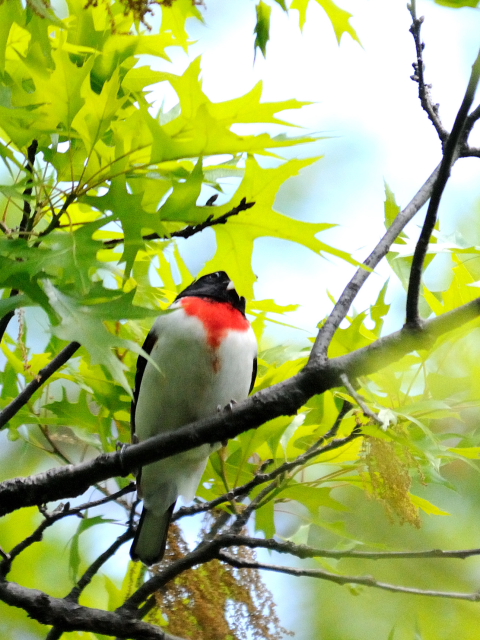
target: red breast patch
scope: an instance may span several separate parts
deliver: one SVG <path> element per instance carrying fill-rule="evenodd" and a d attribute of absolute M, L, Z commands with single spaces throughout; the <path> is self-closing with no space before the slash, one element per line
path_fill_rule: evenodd
<path fill-rule="evenodd" d="M 202 322 L 207 332 L 208 340 L 209 345 L 214 349 L 218 348 L 229 330 L 243 331 L 247 331 L 250 325 L 248 321 L 239 310 L 235 309 L 231 304 L 204 298 L 189 296 L 181 299 L 181 303 L 185 311 L 188 315 L 198 317 Z"/>

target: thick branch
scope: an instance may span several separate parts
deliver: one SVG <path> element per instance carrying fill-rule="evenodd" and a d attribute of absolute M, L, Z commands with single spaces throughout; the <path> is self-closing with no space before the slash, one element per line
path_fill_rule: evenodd
<path fill-rule="evenodd" d="M 245 569 L 266 570 L 291 575 L 298 577 L 310 577 L 330 581 L 340 585 L 351 584 L 357 584 L 361 585 L 399 593 L 406 593 L 416 595 L 465 600 L 475 602 L 480 601 L 480 592 L 470 593 L 446 592 L 420 589 L 395 585 L 378 581 L 373 576 L 354 576 L 338 575 L 324 570 L 316 569 L 298 569 L 291 567 L 267 564 L 240 559 L 220 551 L 217 558 L 236 568 Z"/>
<path fill-rule="evenodd" d="M 323 393 L 327 390 L 342 385 L 341 374 L 346 373 L 350 378 L 372 373 L 399 359 L 404 355 L 419 348 L 425 348 L 441 335 L 466 323 L 480 315 L 480 298 L 455 310 L 428 321 L 418 331 L 407 327 L 350 354 L 319 364 L 310 363 L 299 373 L 288 380 L 261 391 L 230 409 L 183 427 L 173 432 L 161 434 L 118 452 L 102 454 L 93 460 L 77 465 L 69 465 L 26 478 L 8 480 L 0 484 L 0 516 L 20 508 L 80 495 L 93 484 L 117 475 L 125 475 L 144 465 L 199 446 L 204 443 L 212 443 L 235 437 L 276 417 L 295 414 L 313 395 Z"/>
<path fill-rule="evenodd" d="M 30 399 L 37 390 L 59 369 L 66 363 L 81 346 L 78 342 L 71 342 L 45 367 L 40 371 L 33 381 L 29 383 L 19 395 L 6 407 L 0 413 L 0 429 L 2 429 L 8 422 Z"/>
<path fill-rule="evenodd" d="M 465 95 L 457 115 L 451 132 L 446 143 L 438 178 L 435 183 L 423 227 L 414 252 L 407 295 L 406 314 L 406 323 L 414 327 L 419 326 L 421 320 L 418 307 L 423 266 L 431 236 L 435 226 L 440 202 L 453 165 L 460 152 L 464 139 L 463 135 L 467 120 L 468 114 L 472 104 L 480 77 L 480 50 L 473 65 L 470 78 Z"/>
<path fill-rule="evenodd" d="M 20 586 L 16 583 L 0 580 L 0 599 L 10 606 L 24 609 L 30 617 L 45 625 L 56 625 L 68 631 L 84 631 L 118 637 L 139 640 L 181 640 L 176 637 L 166 633 L 159 627 L 127 617 L 119 614 L 82 606 L 74 602 L 52 597 L 41 591 Z"/>

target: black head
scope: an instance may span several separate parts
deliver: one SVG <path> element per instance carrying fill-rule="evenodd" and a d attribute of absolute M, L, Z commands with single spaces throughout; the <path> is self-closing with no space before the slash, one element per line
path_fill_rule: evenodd
<path fill-rule="evenodd" d="M 208 274 L 196 280 L 179 294 L 176 299 L 177 300 L 181 298 L 191 296 L 209 298 L 221 302 L 228 302 L 235 308 L 245 315 L 246 302 L 244 297 L 240 297 L 235 289 L 234 285 L 225 271 L 219 271 L 217 272 Z"/>

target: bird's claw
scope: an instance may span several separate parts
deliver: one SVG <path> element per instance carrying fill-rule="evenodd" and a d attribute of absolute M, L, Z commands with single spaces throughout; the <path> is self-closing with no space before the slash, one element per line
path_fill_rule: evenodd
<path fill-rule="evenodd" d="M 232 412 L 233 408 L 235 404 L 236 406 L 237 402 L 235 399 L 231 399 L 229 403 L 227 405 L 223 406 L 219 404 L 218 406 L 217 404 L 217 412 L 219 413 L 223 411 L 224 410 L 228 412 Z"/>
<path fill-rule="evenodd" d="M 122 443 L 121 441 L 117 441 L 116 446 L 116 450 L 119 454 L 119 460 L 122 472 L 121 476 L 125 476 L 128 475 L 129 471 L 125 471 L 125 468 L 124 455 L 126 451 L 130 446 L 129 444 Z"/>

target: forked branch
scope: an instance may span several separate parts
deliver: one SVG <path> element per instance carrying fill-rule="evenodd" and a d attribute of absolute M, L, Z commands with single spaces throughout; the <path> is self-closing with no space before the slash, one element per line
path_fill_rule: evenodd
<path fill-rule="evenodd" d="M 419 327 L 421 323 L 419 312 L 419 299 L 423 267 L 431 236 L 436 223 L 438 210 L 444 190 L 450 175 L 452 165 L 459 156 L 464 140 L 464 132 L 469 112 L 473 102 L 480 76 L 480 50 L 473 65 L 468 85 L 461 105 L 459 109 L 451 132 L 446 143 L 443 158 L 441 163 L 438 177 L 434 185 L 427 212 L 420 236 L 415 248 L 410 275 L 407 297 L 406 310 L 406 324 L 413 328 Z"/>

